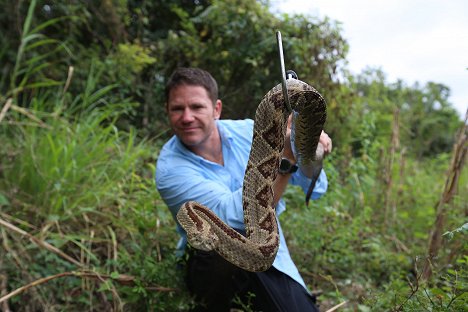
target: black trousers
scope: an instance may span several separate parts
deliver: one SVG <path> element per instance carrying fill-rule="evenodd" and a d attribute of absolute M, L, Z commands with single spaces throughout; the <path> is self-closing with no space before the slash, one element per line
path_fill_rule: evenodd
<path fill-rule="evenodd" d="M 228 311 L 232 308 L 244 308 L 248 306 L 254 311 L 262 311 L 266 312 L 275 311 L 302 312 L 307 311 L 318 312 L 315 302 L 315 298 L 310 295 L 303 286 L 285 274 L 272 267 L 266 271 L 254 273 L 243 270 L 230 263 L 214 252 L 206 252 L 188 248 L 187 275 L 187 285 L 189 290 L 195 298 L 197 305 L 192 311 Z"/>

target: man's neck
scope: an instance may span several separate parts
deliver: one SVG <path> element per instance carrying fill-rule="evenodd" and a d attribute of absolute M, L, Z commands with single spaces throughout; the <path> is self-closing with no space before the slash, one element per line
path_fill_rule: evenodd
<path fill-rule="evenodd" d="M 216 127 L 215 130 L 211 136 L 207 140 L 201 144 L 197 146 L 188 147 L 188 149 L 197 155 L 209 161 L 220 164 L 222 166 L 224 166 L 224 162 L 222 148 L 222 144 L 220 135 Z"/>

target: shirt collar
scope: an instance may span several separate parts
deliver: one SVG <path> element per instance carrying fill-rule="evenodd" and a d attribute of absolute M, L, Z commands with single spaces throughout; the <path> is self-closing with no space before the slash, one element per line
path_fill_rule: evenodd
<path fill-rule="evenodd" d="M 218 131 L 220 134 L 222 144 L 229 148 L 231 148 L 232 141 L 233 139 L 233 135 L 231 131 L 226 127 L 225 126 L 222 121 L 216 120 L 217 128 L 218 126 Z"/>

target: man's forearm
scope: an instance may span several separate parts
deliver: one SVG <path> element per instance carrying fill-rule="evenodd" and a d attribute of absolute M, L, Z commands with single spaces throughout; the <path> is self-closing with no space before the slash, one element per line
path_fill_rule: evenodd
<path fill-rule="evenodd" d="M 273 186 L 274 198 L 274 205 L 275 207 L 278 203 L 281 197 L 286 189 L 291 174 L 278 174 L 274 184 Z"/>

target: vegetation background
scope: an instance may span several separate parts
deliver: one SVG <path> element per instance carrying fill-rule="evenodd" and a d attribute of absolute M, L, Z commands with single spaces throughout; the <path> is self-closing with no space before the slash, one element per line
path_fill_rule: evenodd
<path fill-rule="evenodd" d="M 302 80 L 312 83 L 328 101 L 327 131 L 334 140 L 334 151 L 325 162 L 330 185 L 327 195 L 306 207 L 298 189 L 289 188 L 286 195 L 288 210 L 280 217 L 294 258 L 309 287 L 317 294 L 322 312 L 344 302 L 339 311 L 467 311 L 468 174 L 466 169 L 467 127 L 449 102 L 450 88 L 436 82 L 408 85 L 403 81 L 388 83 L 382 70 L 370 68 L 355 76 L 346 71 L 348 45 L 337 22 L 305 15 L 272 14 L 267 0 L 178 0 L 164 1 L 120 0 L 84 1 L 1 1 L 0 25 L 0 308 L 4 311 L 163 311 L 186 310 L 193 304 L 184 287 L 182 271 L 173 253 L 177 239 L 175 224 L 157 192 L 153 178 L 158 151 L 170 134 L 164 111 L 163 87 L 169 74 L 178 66 L 198 66 L 211 71 L 219 83 L 225 118 L 252 118 L 262 96 L 280 80 L 275 31 L 282 30 L 287 69 L 294 69 Z"/>

